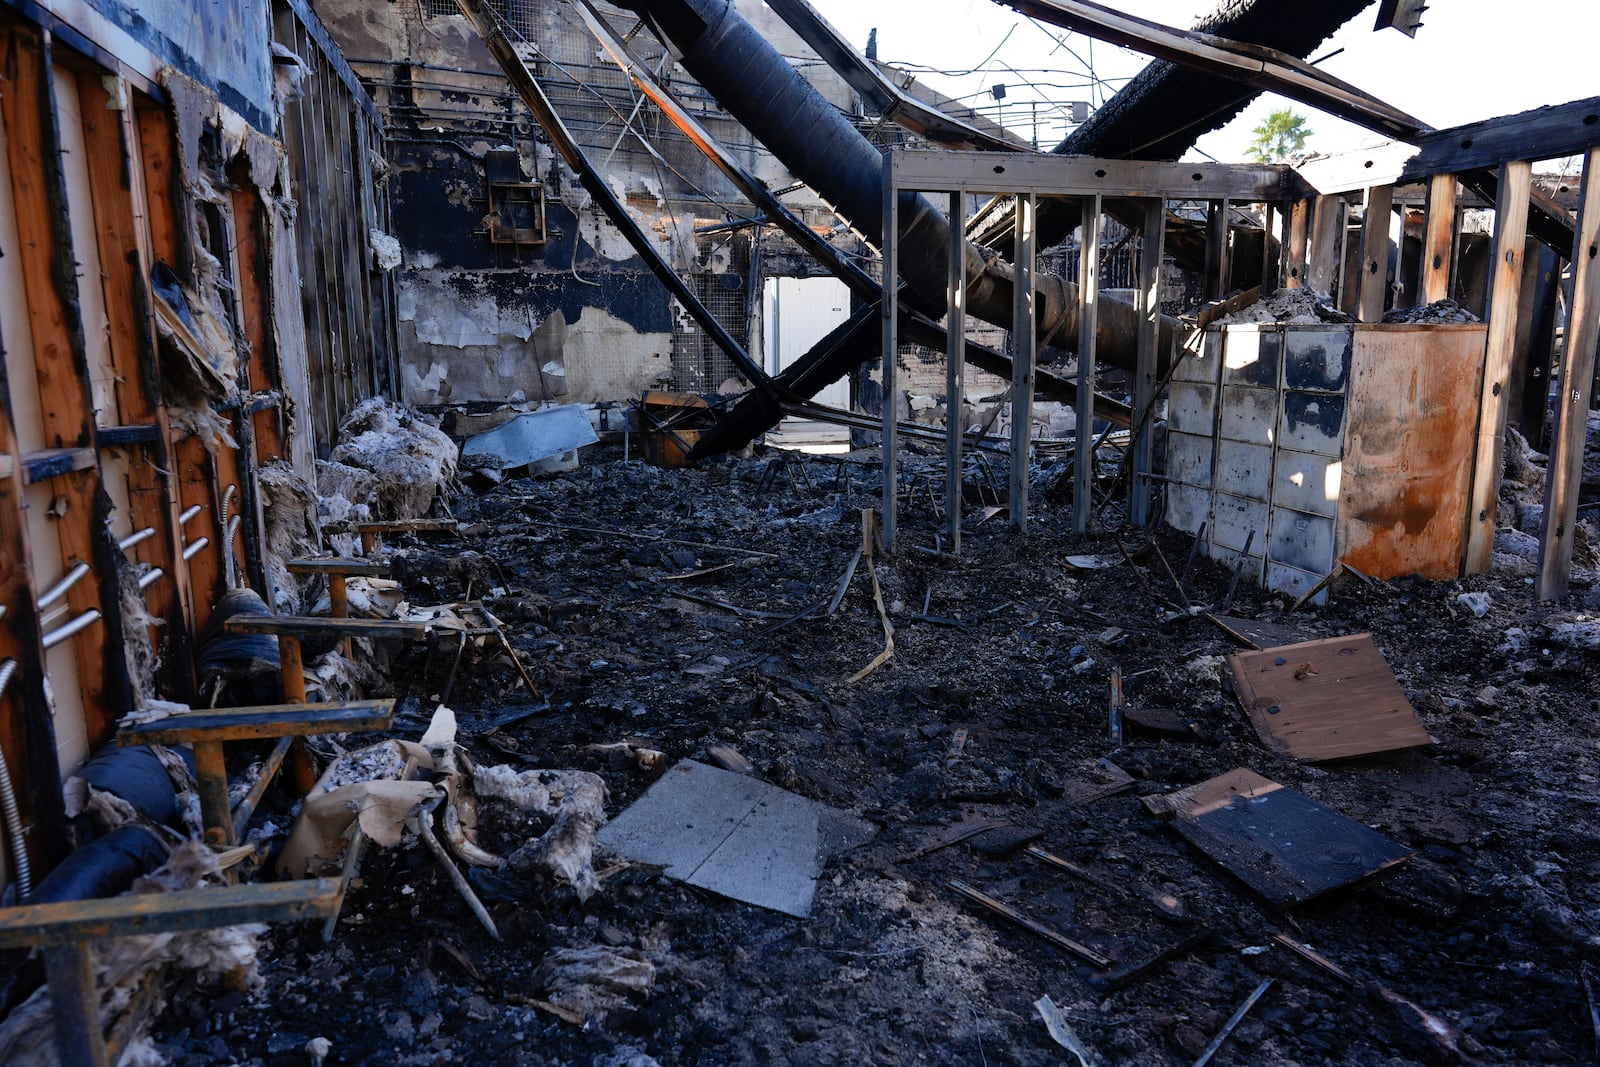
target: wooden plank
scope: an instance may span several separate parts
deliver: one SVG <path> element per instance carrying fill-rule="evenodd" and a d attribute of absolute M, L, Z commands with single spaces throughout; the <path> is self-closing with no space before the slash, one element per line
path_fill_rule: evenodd
<path fill-rule="evenodd" d="M 26 454 L 20 458 L 25 484 L 33 484 L 63 475 L 90 470 L 96 467 L 98 459 L 95 449 L 88 447 L 72 447 L 47 449 Z"/>
<path fill-rule="evenodd" d="M 1205 617 L 1244 647 L 1258 650 L 1300 643 L 1306 639 L 1304 634 L 1290 628 L 1272 622 L 1208 613 Z"/>
<path fill-rule="evenodd" d="M 392 568 L 390 562 L 356 557 L 305 557 L 289 560 L 286 566 L 291 573 L 304 574 L 341 574 L 347 576 L 379 577 L 388 575 Z"/>
<path fill-rule="evenodd" d="M 459 527 L 459 520 L 451 519 L 418 519 L 389 520 L 365 522 L 347 522 L 329 523 L 324 528 L 325 532 L 338 533 L 447 532 L 456 531 Z"/>
<path fill-rule="evenodd" d="M 1113 962 L 1111 958 L 1035 919 L 1006 903 L 975 888 L 961 880 L 949 880 L 948 885 L 963 897 L 1008 920 L 1033 934 L 1102 969 L 1109 968 Z"/>
<path fill-rule="evenodd" d="M 1503 167 L 1497 204 L 1485 358 L 1464 569 L 1468 574 L 1488 573 L 1492 559 L 1506 424 L 1509 407 L 1509 377 L 1514 354 L 1532 171 L 1531 162 L 1513 162 Z"/>
<path fill-rule="evenodd" d="M 203 537 L 208 538 L 208 545 L 180 565 L 191 593 L 191 633 L 202 633 L 209 619 L 212 608 L 224 591 L 219 545 L 221 530 L 218 515 L 220 493 L 212 456 L 198 437 L 185 436 L 172 441 L 172 450 L 176 479 L 177 505 L 181 512 L 199 504 L 203 512 L 179 528 L 179 544 L 185 548 Z"/>
<path fill-rule="evenodd" d="M 120 601 L 105 522 L 108 507 L 93 460 L 93 417 L 88 360 L 80 313 L 77 260 L 72 244 L 66 176 L 63 169 L 48 37 L 32 26 L 14 23 L 8 28 L 0 70 L 0 119 L 5 125 L 12 192 L 37 388 L 46 449 L 91 449 L 88 466 L 56 475 L 50 491 L 64 503 L 55 523 L 63 564 L 89 563 L 93 579 L 77 582 L 66 596 L 73 617 L 99 610 L 106 624 L 84 628 L 74 638 L 87 739 L 92 748 L 108 739 L 126 704 L 127 680 L 122 641 Z"/>
<path fill-rule="evenodd" d="M 1032 193 L 1019 193 L 1015 200 L 1013 239 L 1013 276 L 1011 409 L 1009 526 L 1018 531 L 1025 530 L 1028 522 L 1029 458 L 1031 442 L 1033 399 L 1038 348 L 1035 287 L 1036 255 L 1037 201 Z M 1080 362 L 1078 413 L 1081 420 L 1085 409 L 1081 401 L 1084 369 L 1092 375 L 1092 360 Z M 1085 238 L 1098 227 L 1085 220 Z"/>
<path fill-rule="evenodd" d="M 1140 240 L 1137 299 L 1139 316 L 1133 403 L 1135 436 L 1132 442 L 1132 476 L 1130 480 L 1130 517 L 1133 524 L 1142 527 L 1151 523 L 1151 484 L 1148 477 L 1153 471 L 1153 408 L 1159 389 L 1161 310 L 1161 265 L 1164 257 L 1166 216 L 1165 202 L 1158 199 L 1144 201 L 1144 217 Z"/>
<path fill-rule="evenodd" d="M 1094 460 L 1094 400 L 1096 376 L 1096 346 L 1100 280 L 1101 236 L 1103 230 L 1101 197 L 1095 196 L 1082 200 L 1079 266 L 1079 320 L 1073 508 L 1073 530 L 1081 535 L 1089 530 L 1094 508 L 1095 465 Z M 1019 490 L 1025 495 L 1030 477 L 1026 451 L 1017 450 L 1014 437 L 1012 471 L 1013 507 Z M 1032 366 L 1037 351 L 1030 307 L 1027 353 L 1030 389 L 1032 382 Z M 1031 395 L 1027 410 L 1030 425 L 1025 428 L 1025 437 L 1031 437 Z M 1031 235 L 1028 246 L 1032 254 L 1033 244 Z M 1015 460 L 1019 456 L 1024 457 L 1020 464 Z M 1030 278 L 1034 271 L 1030 261 Z"/>
<path fill-rule="evenodd" d="M 1321 762 L 1428 745 L 1434 743 L 1416 716 L 1396 678 L 1368 633 L 1233 654 L 1227 658 L 1236 693 L 1264 744 L 1280 756 L 1302 762 Z"/>
<path fill-rule="evenodd" d="M 1539 600 L 1559 599 L 1568 591 L 1576 517 L 1583 471 L 1588 411 L 1592 405 L 1597 348 L 1600 344 L 1600 147 L 1589 150 L 1585 162 L 1577 238 L 1571 258 L 1573 278 L 1569 300 L 1568 331 L 1561 366 L 1545 500 L 1545 518 L 1541 538 L 1539 570 L 1534 587 Z"/>
<path fill-rule="evenodd" d="M 205 741 L 235 741 L 346 732 L 363 732 L 388 729 L 392 722 L 394 699 L 363 701 L 273 705 L 189 711 L 125 726 L 118 733 L 117 740 L 120 745 L 162 744 L 171 745 Z"/>
<path fill-rule="evenodd" d="M 1432 174 L 1494 168 L 1524 160 L 1558 159 L 1570 155 L 1585 154 L 1600 142 L 1600 96 L 1559 104 L 1428 133 L 1414 140 L 1417 151 L 1407 161 L 1400 178 L 1404 181 L 1418 180 Z"/>
<path fill-rule="evenodd" d="M 1342 198 L 1334 195 L 1317 196 L 1314 205 L 1311 244 L 1307 274 L 1307 285 L 1318 293 L 1331 293 L 1339 273 L 1339 255 L 1345 222 L 1346 205 Z"/>
<path fill-rule="evenodd" d="M 1477 429 L 1485 326 L 1456 325 L 1357 327 L 1354 334 L 1345 433 L 1345 455 L 1335 483 L 1323 490 L 1337 500 L 1336 557 L 1367 575 L 1384 579 L 1417 574 L 1441 581 L 1457 577 L 1466 540 L 1472 481 L 1472 458 Z"/>
<path fill-rule="evenodd" d="M 1293 203 L 1287 220 L 1288 230 L 1285 253 L 1283 258 L 1280 283 L 1283 288 L 1299 288 L 1306 284 L 1307 256 L 1310 241 L 1311 219 L 1314 201 L 1307 199 L 1296 199 Z"/>
<path fill-rule="evenodd" d="M 194 696 L 194 665 L 191 650 L 194 620 L 189 568 L 181 565 L 182 533 L 179 521 L 179 482 L 167 410 L 160 394 L 154 313 L 146 280 L 158 255 L 176 263 L 174 207 L 166 183 L 172 144 L 164 110 L 139 109 L 137 93 L 120 112 L 121 138 L 137 255 L 133 292 L 141 299 L 139 335 L 140 372 L 152 401 L 157 440 L 147 452 L 130 463 L 128 473 L 130 520 L 134 529 L 156 528 L 157 537 L 135 548 L 138 561 L 162 569 L 165 578 L 145 590 L 146 611 L 163 622 L 154 638 L 161 649 L 161 672 L 165 690 L 173 699 L 188 700 Z"/>
<path fill-rule="evenodd" d="M 87 171 L 91 190 L 100 278 L 108 322 L 111 359 L 116 375 L 117 421 L 124 424 L 153 423 L 158 396 L 149 351 L 149 298 L 134 209 L 132 163 L 124 108 L 114 98 L 100 75 L 86 72 L 77 76 L 82 109 Z"/>
<path fill-rule="evenodd" d="M 1391 249 L 1390 231 L 1392 218 L 1393 187 L 1387 184 L 1368 188 L 1362 226 L 1361 278 L 1358 294 L 1357 319 L 1366 322 L 1381 322 L 1389 291 L 1389 265 Z"/>
<path fill-rule="evenodd" d="M 0 660 L 18 663 L 18 672 L 0 696 L 0 758 L 6 758 L 25 832 L 25 844 L 36 877 L 40 877 L 66 854 L 69 847 L 51 707 L 45 685 L 46 669 L 38 618 L 28 527 L 23 515 L 24 493 L 20 464 L 13 463 L 0 480 Z M 0 361 L 0 454 L 10 455 L 17 448 L 5 362 Z M 0 181 L 4 177 L 0 160 Z"/>
<path fill-rule="evenodd" d="M 1240 769 L 1158 799 L 1148 806 L 1171 814 L 1173 829 L 1275 907 L 1286 908 L 1375 875 L 1411 857 L 1413 851 L 1367 827 L 1247 769 Z"/>
<path fill-rule="evenodd" d="M 0 909 L 0 949 L 61 945 L 164 932 L 220 928 L 251 923 L 296 921 L 325 917 L 336 909 L 340 893 L 337 881 L 318 879 L 126 895 L 112 898 L 32 905 Z"/>
<path fill-rule="evenodd" d="M 1425 228 L 1422 245 L 1422 266 L 1419 303 L 1427 304 L 1448 298 L 1454 263 L 1455 226 L 1457 197 L 1457 183 L 1453 173 L 1435 174 L 1429 179 L 1426 206 Z"/>
<path fill-rule="evenodd" d="M 236 616 L 226 620 L 225 631 L 232 633 L 249 633 L 283 635 L 338 637 L 389 637 L 418 638 L 426 636 L 434 628 L 432 623 L 390 619 L 334 618 L 318 616 Z"/>

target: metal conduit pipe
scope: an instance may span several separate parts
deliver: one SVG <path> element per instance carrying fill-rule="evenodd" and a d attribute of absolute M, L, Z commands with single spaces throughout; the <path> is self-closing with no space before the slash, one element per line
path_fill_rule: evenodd
<path fill-rule="evenodd" d="M 155 528 L 151 526 L 138 531 L 122 539 L 118 543 L 121 550 L 126 551 L 147 540 L 154 536 L 156 532 Z"/>
<path fill-rule="evenodd" d="M 94 623 L 100 620 L 102 614 L 96 609 L 90 609 L 57 629 L 44 634 L 41 642 L 43 646 L 47 650 L 81 632 Z"/>
<path fill-rule="evenodd" d="M 624 5 L 648 19 L 682 54 L 681 65 L 798 178 L 822 195 L 872 246 L 882 247 L 883 163 L 880 153 L 839 111 L 816 91 L 727 0 L 629 0 Z M 903 191 L 899 197 L 901 275 L 907 284 L 909 302 L 934 318 L 944 314 L 949 221 L 924 195 Z M 1013 311 L 1013 275 L 1011 265 L 967 245 L 967 311 L 996 325 L 1009 327 Z M 1076 349 L 1078 288 L 1063 278 L 1036 273 L 1040 344 Z M 1098 301 L 1096 355 L 1110 364 L 1130 369 L 1136 365 L 1138 313 L 1134 304 L 1103 294 Z M 1162 354 L 1168 352 L 1175 321 L 1164 316 Z"/>
<path fill-rule="evenodd" d="M 19 901 L 26 902 L 32 895 L 31 869 L 23 837 L 23 827 L 7 762 L 3 750 L 0 750 L 0 811 L 3 815 L 14 861 L 15 875 Z M 0 699 L 3 699 L 5 691 L 18 669 L 17 661 L 10 659 L 0 662 Z"/>
<path fill-rule="evenodd" d="M 61 598 L 80 580 L 90 572 L 91 568 L 87 563 L 79 562 L 62 578 L 38 597 L 37 602 L 37 609 L 42 610 Z"/>

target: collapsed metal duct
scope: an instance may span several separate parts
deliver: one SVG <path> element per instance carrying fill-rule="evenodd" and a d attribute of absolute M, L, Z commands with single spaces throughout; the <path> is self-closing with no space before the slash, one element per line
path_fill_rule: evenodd
<path fill-rule="evenodd" d="M 680 64 L 795 175 L 826 199 L 870 244 L 881 248 L 882 158 L 878 150 L 805 80 L 727 0 L 634 0 L 624 4 L 652 22 L 658 33 L 681 53 Z M 928 199 L 914 192 L 900 193 L 900 257 L 909 303 L 931 316 L 944 314 L 949 221 Z M 967 244 L 968 312 L 997 325 L 1011 325 L 1014 276 L 1010 264 Z M 1076 348 L 1077 288 L 1064 279 L 1041 273 L 1036 276 L 1040 344 Z M 1097 354 L 1108 363 L 1130 369 L 1135 363 L 1138 314 L 1133 303 L 1103 295 L 1098 302 Z M 1175 321 L 1166 319 L 1163 332 L 1169 340 Z"/>

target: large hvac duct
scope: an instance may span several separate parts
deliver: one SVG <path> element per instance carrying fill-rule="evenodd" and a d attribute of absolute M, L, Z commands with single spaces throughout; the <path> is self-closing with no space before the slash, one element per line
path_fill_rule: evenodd
<path fill-rule="evenodd" d="M 729 0 L 632 0 L 623 4 L 650 20 L 660 35 L 681 52 L 681 65 L 798 178 L 824 197 L 871 245 L 882 247 L 882 158 L 877 149 L 740 15 Z M 912 192 L 900 193 L 900 264 L 911 304 L 934 317 L 944 313 L 949 220 L 925 197 Z M 967 312 L 996 325 L 1010 327 L 1013 303 L 1012 266 L 967 245 Z M 1040 344 L 1077 347 L 1077 288 L 1062 278 L 1041 273 L 1035 276 Z M 1097 356 L 1115 366 L 1134 367 L 1138 311 L 1132 303 L 1102 294 L 1098 304 Z M 1174 320 L 1164 320 L 1164 340 L 1169 339 Z"/>

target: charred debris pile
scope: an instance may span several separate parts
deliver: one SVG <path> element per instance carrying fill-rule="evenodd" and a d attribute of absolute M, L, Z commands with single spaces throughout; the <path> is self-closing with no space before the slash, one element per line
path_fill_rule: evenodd
<path fill-rule="evenodd" d="M 386 730 L 308 739 L 325 768 L 307 799 L 270 790 L 221 872 L 172 855 L 157 882 L 227 887 L 320 876 L 349 886 L 327 922 L 244 927 L 139 952 L 137 967 L 95 952 L 95 966 L 154 994 L 133 1047 L 173 1063 L 591 1063 L 1060 1062 L 1328 1064 L 1579 1061 L 1593 1048 L 1590 989 L 1600 825 L 1593 803 L 1600 605 L 1583 592 L 1561 607 L 1534 604 L 1512 529 L 1492 575 L 1445 583 L 1337 572 L 1322 606 L 1242 582 L 1180 532 L 1123 530 L 1115 504 L 1101 533 L 1073 536 L 1060 459 L 1042 448 L 1031 473 L 1035 516 L 1025 536 L 1003 525 L 1004 461 L 973 460 L 962 554 L 941 551 L 937 456 L 906 457 L 901 553 L 885 558 L 872 539 L 880 470 L 874 450 L 825 457 L 773 449 L 687 468 L 647 465 L 609 437 L 539 475 L 511 472 L 448 499 L 450 514 L 368 539 L 388 577 L 345 579 L 351 614 L 431 623 L 427 639 L 385 636 L 355 648 L 367 688 L 337 698 L 394 701 Z M 1537 487 L 1541 455 L 1520 447 L 1508 467 L 1504 506 Z M 266 743 L 229 750 L 243 782 Z M 115 823 L 117 802 L 90 786 L 90 808 Z M 172 802 L 199 828 L 196 797 L 180 787 Z"/>

